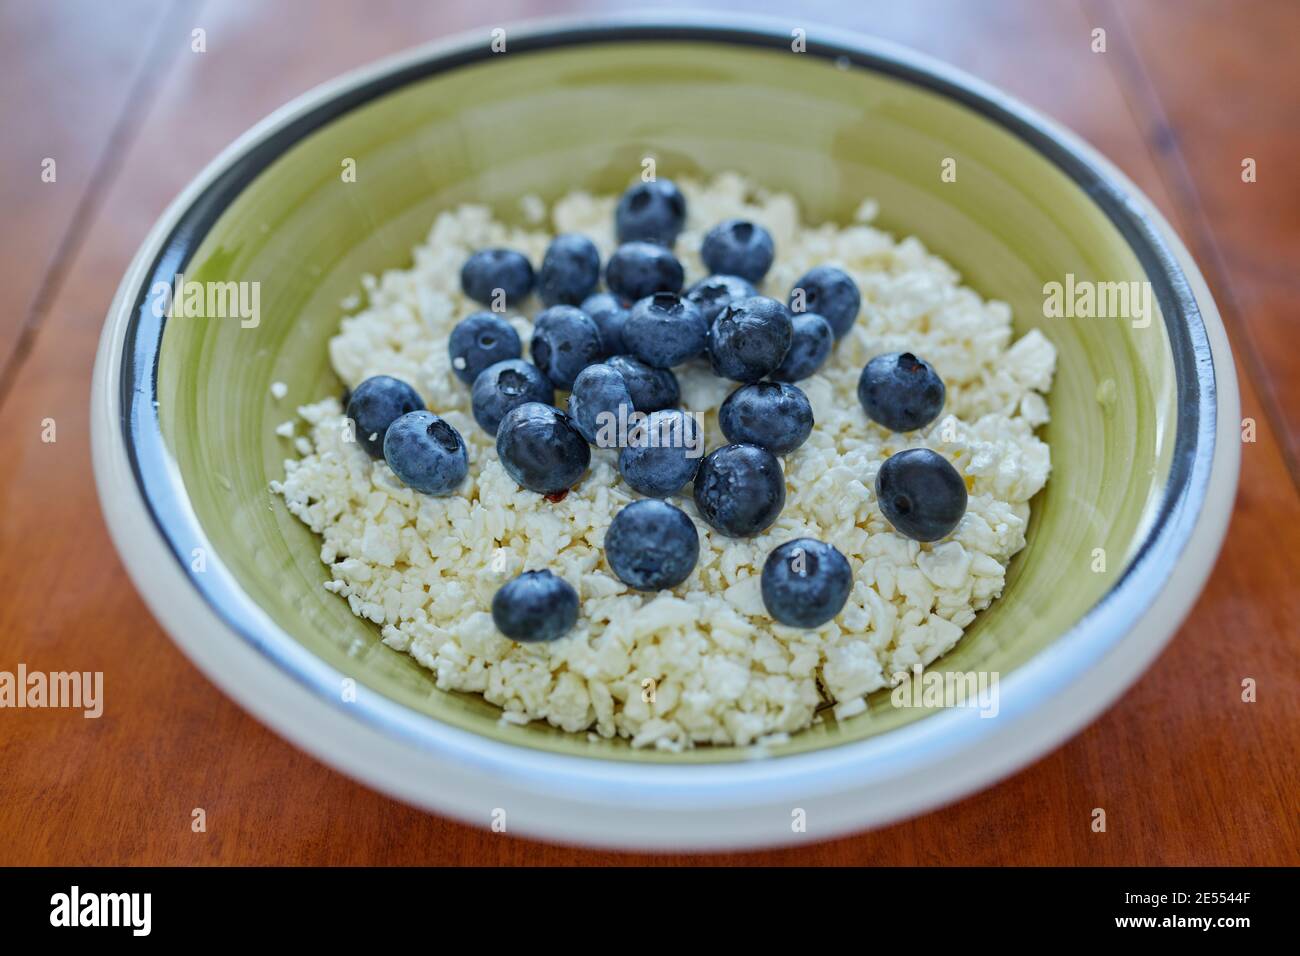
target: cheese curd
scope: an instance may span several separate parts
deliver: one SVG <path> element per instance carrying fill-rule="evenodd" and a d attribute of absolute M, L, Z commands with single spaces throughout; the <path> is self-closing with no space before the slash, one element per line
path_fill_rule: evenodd
<path fill-rule="evenodd" d="M 689 202 L 689 221 L 676 246 L 691 283 L 706 273 L 697 254 L 705 230 L 722 219 L 741 216 L 763 224 L 776 240 L 777 259 L 760 290 L 780 299 L 812 265 L 835 264 L 852 275 L 863 293 L 863 314 L 820 373 L 802 382 L 817 421 L 809 441 L 784 459 L 788 501 L 776 525 L 752 539 L 724 538 L 701 521 L 689 494 L 669 499 L 694 519 L 700 534 L 700 560 L 690 579 L 669 593 L 641 594 L 622 585 L 604 562 L 602 540 L 615 512 L 637 497 L 618 476 L 615 451 L 594 449 L 590 473 L 559 503 L 522 489 L 503 471 L 490 438 L 471 419 L 468 389 L 451 373 L 446 341 L 454 323 L 479 308 L 459 291 L 459 269 L 473 250 L 506 245 L 539 262 L 553 233 L 584 232 L 609 256 L 615 198 L 572 193 L 550 208 L 551 229 L 506 227 L 482 206 L 465 206 L 440 214 L 410 267 L 363 278 L 367 307 L 345 319 L 329 346 L 333 367 L 350 387 L 375 374 L 408 380 L 467 440 L 471 473 L 457 493 L 439 499 L 414 493 L 352 441 L 337 398 L 302 407 L 301 457 L 286 460 L 284 481 L 272 483 L 291 512 L 322 537 L 321 559 L 332 571 L 326 587 L 347 600 L 354 613 L 378 625 L 384 642 L 428 667 L 440 689 L 480 693 L 516 724 L 540 719 L 568 731 L 627 737 L 634 746 L 678 750 L 700 744 L 747 745 L 805 729 L 827 705 L 842 719 L 863 711 L 867 694 L 892 685 L 914 664 L 928 665 L 953 647 L 976 615 L 1002 592 L 1007 561 L 1024 546 L 1030 499 L 1047 482 L 1051 453 L 1033 431 L 1045 421 L 1056 350 L 1037 330 L 1013 341 L 1010 308 L 961 286 L 958 274 L 913 237 L 899 241 L 870 225 L 876 206 L 866 201 L 852 225 L 805 225 L 793 197 L 756 189 L 733 173 L 706 183 L 678 181 Z M 969 507 L 957 530 L 940 542 L 925 545 L 896 534 L 876 506 L 875 474 L 889 454 L 921 445 L 942 453 L 965 475 Z M 842 613 L 815 631 L 784 627 L 765 614 L 758 575 L 772 547 L 802 535 L 825 540 L 847 556 L 856 580 Z M 948 386 L 944 415 L 920 433 L 893 434 L 869 421 L 855 397 L 858 376 L 869 357 L 889 351 L 911 351 L 930 361 Z M 580 621 L 567 636 L 550 644 L 516 644 L 495 630 L 489 606 L 496 589 L 522 570 L 548 568 L 578 589 Z M 684 408 L 705 413 L 708 449 L 723 443 L 715 411 L 736 384 L 717 379 L 703 362 L 678 369 Z M 540 224 L 545 208 L 530 196 L 522 220 Z M 507 316 L 526 344 L 532 328 L 525 314 Z"/>

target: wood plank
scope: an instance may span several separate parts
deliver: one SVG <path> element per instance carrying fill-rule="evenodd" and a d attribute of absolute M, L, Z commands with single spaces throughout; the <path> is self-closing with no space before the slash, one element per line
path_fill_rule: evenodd
<path fill-rule="evenodd" d="M 1110 18 L 1129 34 L 1136 54 L 1129 93 L 1131 102 L 1142 103 L 1143 132 L 1163 156 L 1167 180 L 1188 225 L 1192 248 L 1213 281 L 1231 326 L 1244 373 L 1256 380 L 1265 409 L 1281 436 L 1294 480 L 1300 481 L 1300 352 L 1295 347 L 1295 300 L 1300 291 L 1300 192 L 1294 180 L 1300 137 L 1295 121 L 1300 112 L 1300 78 L 1294 47 L 1300 32 L 1300 3 L 1245 0 L 1228 5 L 1201 0 L 1181 3 L 1175 16 L 1164 3 L 1147 2 L 1111 5 Z M 1243 161 L 1254 160 L 1256 181 L 1243 181 Z"/>
<path fill-rule="evenodd" d="M 0 137 L 0 209 L 5 210 L 6 224 L 0 235 L 0 395 L 18 358 L 30 345 L 30 337 L 82 231 L 108 163 L 129 133 L 131 110 L 150 93 L 150 46 L 174 4 L 169 0 L 127 0 L 109 5 L 95 0 L 68 0 L 59 4 L 15 3 L 0 5 L 0 86 L 4 103 L 4 135 Z"/>
<path fill-rule="evenodd" d="M 328 770 L 271 734 L 222 696 L 189 665 L 149 617 L 118 564 L 99 517 L 89 472 L 86 385 L 104 308 L 136 245 L 168 200 L 220 147 L 269 110 L 316 82 L 423 37 L 492 21 L 488 11 L 397 2 L 333 7 L 325 18 L 308 4 L 223 3 L 202 13 L 209 53 L 178 58 L 143 128 L 185 130 L 161 156 L 151 136 L 130 143 L 3 410 L 7 428 L 0 431 L 0 567 L 10 595 L 0 606 L 0 666 L 106 671 L 106 716 L 92 722 L 57 711 L 9 711 L 0 720 L 0 863 L 330 863 L 691 864 L 699 856 L 590 853 L 473 829 L 402 806 Z M 1261 420 L 1258 443 L 1246 447 L 1241 497 L 1227 546 L 1213 579 L 1179 636 L 1134 689 L 1088 730 L 1023 773 L 951 807 L 884 830 L 798 849 L 717 857 L 716 862 L 832 864 L 1035 863 L 1295 863 L 1300 839 L 1291 793 L 1300 702 L 1293 661 L 1300 596 L 1280 556 L 1300 549 L 1300 503 L 1290 486 L 1277 439 L 1247 382 L 1245 408 Z M 1004 86 L 1073 126 L 1105 151 L 1177 216 L 1159 168 L 1129 113 L 1113 63 L 1088 51 L 1090 20 L 1077 6 L 1020 0 L 974 5 L 952 2 L 824 7 L 824 15 L 930 50 Z M 1247 675 L 1260 681 L 1259 703 L 1242 704 L 1238 684 Z M 1090 832 L 1090 813 L 1097 805 L 1108 809 L 1108 833 Z M 58 421 L 58 442 L 40 442 L 40 421 L 49 415 Z M 207 810 L 208 833 L 190 832 L 191 810 Z M 188 43 L 188 30 L 177 30 L 172 42 Z"/>

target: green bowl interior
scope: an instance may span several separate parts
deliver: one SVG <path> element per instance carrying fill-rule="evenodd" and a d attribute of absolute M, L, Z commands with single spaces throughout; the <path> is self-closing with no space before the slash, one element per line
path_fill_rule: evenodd
<path fill-rule="evenodd" d="M 1170 463 L 1176 407 L 1170 346 L 1159 315 L 1143 330 L 1121 320 L 1045 318 L 1043 286 L 1073 273 L 1078 280 L 1143 281 L 1142 267 L 1112 224 L 1079 187 L 1020 139 L 964 105 L 912 83 L 808 56 L 708 42 L 639 42 L 590 45 L 502 56 L 425 79 L 356 108 L 298 143 L 260 174 L 221 216 L 185 270 L 187 279 L 259 281 L 261 322 L 246 329 L 235 319 L 175 319 L 166 324 L 158 370 L 159 412 L 166 441 L 215 555 L 278 626 L 344 675 L 434 719 L 518 745 L 613 759 L 713 761 L 744 757 L 736 748 L 703 748 L 679 755 L 633 750 L 622 741 L 592 741 L 542 725 L 504 725 L 497 709 L 476 696 L 439 692 L 423 667 L 380 643 L 376 627 L 351 615 L 345 601 L 325 591 L 318 541 L 268 489 L 293 449 L 272 431 L 296 406 L 341 390 L 325 347 L 363 273 L 406 266 L 438 210 L 466 201 L 488 203 L 507 221 L 519 217 L 518 197 L 530 191 L 550 200 L 574 189 L 620 192 L 651 155 L 664 177 L 736 169 L 767 186 L 796 195 L 808 221 L 848 222 L 864 196 L 880 200 L 879 226 L 916 237 L 955 266 L 974 290 L 1012 305 L 1018 334 L 1038 327 L 1059 349 L 1058 375 L 1050 398 L 1053 475 L 1034 503 L 1028 545 L 1012 564 L 1005 592 L 936 669 L 1011 673 L 1077 622 L 1118 578 L 1154 513 Z M 926 710 L 894 708 L 881 691 L 864 714 L 836 723 L 832 717 L 770 750 L 774 754 L 802 752 L 871 736 L 924 716 Z M 268 391 L 274 380 L 287 383 L 290 397 L 277 403 Z M 946 157 L 957 160 L 956 182 L 939 176 Z M 348 159 L 356 162 L 355 183 L 340 176 Z"/>

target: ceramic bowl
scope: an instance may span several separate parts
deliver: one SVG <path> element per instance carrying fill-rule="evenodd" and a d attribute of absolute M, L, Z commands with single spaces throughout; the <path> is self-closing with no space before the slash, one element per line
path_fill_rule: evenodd
<path fill-rule="evenodd" d="M 1238 472 L 1237 395 L 1230 352 L 1211 296 L 1185 249 L 1138 189 L 1081 141 L 992 88 L 920 55 L 866 38 L 810 29 L 806 53 L 792 53 L 789 31 L 780 25 L 628 19 L 509 28 L 507 53 L 494 53 L 487 33 L 416 50 L 328 83 L 272 115 L 223 152 L 171 206 L 144 243 L 108 311 L 93 392 L 95 470 L 110 530 L 137 587 L 176 642 L 211 679 L 267 724 L 329 764 L 401 799 L 487 827 L 504 810 L 509 830 L 582 844 L 735 848 L 820 838 L 916 813 L 1004 776 L 1075 733 L 1130 685 L 1173 633 L 1207 576 L 1224 532 Z M 807 220 L 847 222 L 864 196 L 880 199 L 883 228 L 919 237 L 983 295 L 1011 303 L 1018 334 L 1038 327 L 1060 352 L 1051 408 L 1052 479 L 1034 502 L 1027 546 L 1012 563 L 1004 592 L 937 669 L 1000 674 L 1000 713 L 895 708 L 883 691 L 860 716 L 823 722 L 758 755 L 750 748 L 708 748 L 673 755 L 535 725 L 507 725 L 481 697 L 437 691 L 425 669 L 379 642 L 378 630 L 325 590 L 318 540 L 267 489 L 290 452 L 272 429 L 299 403 L 340 391 L 325 348 L 362 273 L 404 266 L 438 211 L 464 201 L 489 203 L 502 218 L 518 217 L 520 195 L 622 190 L 643 156 L 655 155 L 661 176 L 734 169 L 799 199 Z M 1149 283 L 1157 313 L 1150 322 L 1045 316 L 1044 285 L 1077 281 Z M 260 323 L 160 317 L 157 290 L 180 273 L 193 282 L 260 282 Z M 290 403 L 271 398 L 274 381 L 288 384 Z M 356 161 L 356 182 L 342 183 L 341 164 Z M 957 180 L 939 175 L 945 159 L 956 159 Z"/>

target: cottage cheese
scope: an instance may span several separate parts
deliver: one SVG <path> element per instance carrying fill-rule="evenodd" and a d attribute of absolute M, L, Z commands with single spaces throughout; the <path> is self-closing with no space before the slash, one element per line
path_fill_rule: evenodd
<path fill-rule="evenodd" d="M 781 298 L 809 267 L 836 264 L 854 276 L 863 294 L 863 314 L 820 373 L 802 383 L 817 420 L 808 442 L 785 459 L 787 502 L 777 524 L 753 539 L 724 538 L 701 521 L 688 494 L 672 500 L 696 520 L 701 542 L 698 567 L 681 587 L 655 595 L 633 592 L 610 574 L 601 541 L 615 512 L 636 497 L 618 476 L 614 451 L 594 449 L 590 474 L 558 504 L 518 487 L 501 468 L 492 442 L 471 418 L 468 391 L 450 371 L 446 342 L 452 325 L 478 307 L 459 292 L 459 267 L 472 250 L 510 245 L 539 262 L 553 232 L 581 231 L 611 253 L 614 198 L 571 193 L 547 211 L 534 196 L 524 201 L 526 230 L 502 225 L 482 206 L 465 206 L 440 214 L 410 268 L 362 278 L 368 305 L 343 321 L 329 348 L 333 367 L 350 387 L 377 373 L 405 378 L 467 439 L 471 472 L 460 492 L 441 499 L 414 494 L 346 437 L 345 416 L 336 397 L 298 409 L 306 428 L 274 489 L 292 512 L 322 538 L 321 559 L 332 571 L 326 588 L 346 599 L 354 613 L 379 625 L 384 643 L 427 666 L 439 688 L 480 693 L 515 722 L 543 720 L 566 731 L 628 737 L 634 746 L 678 750 L 700 744 L 749 745 L 806 728 L 826 705 L 841 719 L 864 711 L 866 695 L 892 684 L 914 664 L 928 665 L 953 647 L 976 615 L 1002 592 L 1007 561 L 1024 545 L 1031 498 L 1047 481 L 1051 454 L 1033 430 L 1045 422 L 1056 351 L 1036 330 L 1013 341 L 1010 308 L 961 286 L 958 274 L 914 238 L 896 239 L 870 225 L 876 206 L 867 201 L 849 226 L 803 224 L 793 197 L 757 190 L 734 174 L 705 183 L 678 181 L 689 200 L 689 221 L 676 246 L 690 282 L 706 274 L 697 254 L 705 229 L 727 217 L 748 217 L 770 230 L 779 254 L 762 290 Z M 970 505 L 958 528 L 940 543 L 922 544 L 895 533 L 876 505 L 873 488 L 878 467 L 893 452 L 922 445 L 944 454 L 967 479 Z M 857 579 L 842 613 L 818 630 L 799 630 L 774 623 L 762 605 L 758 575 L 771 548 L 800 535 L 823 539 L 846 555 Z M 855 396 L 860 369 L 876 353 L 910 350 L 931 361 L 949 389 L 944 416 L 922 432 L 898 436 L 869 422 Z M 501 584 L 524 569 L 550 568 L 579 590 L 582 611 L 576 629 L 556 643 L 516 644 L 494 630 L 489 603 Z M 707 448 L 723 443 L 714 413 L 734 384 L 719 380 L 702 364 L 678 370 L 685 408 L 706 413 Z M 525 343 L 532 329 L 525 314 L 508 316 Z"/>

